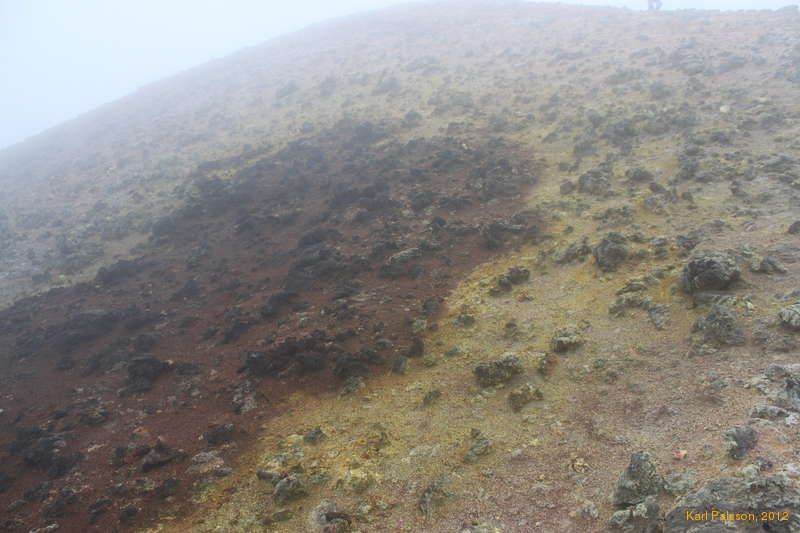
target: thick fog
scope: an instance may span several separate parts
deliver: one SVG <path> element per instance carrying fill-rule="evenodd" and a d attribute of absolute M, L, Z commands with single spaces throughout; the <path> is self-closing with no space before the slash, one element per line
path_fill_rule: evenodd
<path fill-rule="evenodd" d="M 0 63 L 4 80 L 0 87 L 0 149 L 133 91 L 143 85 L 212 59 L 326 19 L 405 2 L 394 0 L 298 0 L 294 2 L 277 2 L 273 0 L 169 0 L 82 0 L 75 3 L 58 0 L 0 1 Z M 663 0 L 664 9 L 758 9 L 777 8 L 791 2 L 785 0 Z M 643 10 L 647 0 L 585 0 L 562 3 L 616 6 Z"/>

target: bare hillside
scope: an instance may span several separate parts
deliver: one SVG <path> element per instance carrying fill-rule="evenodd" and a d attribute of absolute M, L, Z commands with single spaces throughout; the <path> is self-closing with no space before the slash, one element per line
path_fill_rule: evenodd
<path fill-rule="evenodd" d="M 0 377 L 0 530 L 86 532 L 599 532 L 800 531 L 800 135 L 800 17 L 796 8 L 735 13 L 688 11 L 652 13 L 519 2 L 443 2 L 404 6 L 326 23 L 181 73 L 0 153 L 0 298 L 0 354 L 5 362 Z"/>

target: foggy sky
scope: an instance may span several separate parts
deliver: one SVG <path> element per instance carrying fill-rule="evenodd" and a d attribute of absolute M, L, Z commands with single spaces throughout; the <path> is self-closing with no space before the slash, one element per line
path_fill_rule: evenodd
<path fill-rule="evenodd" d="M 129 93 L 146 84 L 240 49 L 330 18 L 408 2 L 399 0 L 94 0 L 0 0 L 0 149 Z M 796 2 L 788 0 L 663 0 L 664 9 L 772 9 Z M 647 0 L 584 0 L 561 2 L 570 4 L 603 5 L 643 9 Z"/>

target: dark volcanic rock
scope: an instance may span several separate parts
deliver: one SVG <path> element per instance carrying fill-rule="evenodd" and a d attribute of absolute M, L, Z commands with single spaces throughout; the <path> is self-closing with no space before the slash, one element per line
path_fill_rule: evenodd
<path fill-rule="evenodd" d="M 137 306 L 133 306 L 125 310 L 123 327 L 128 330 L 135 330 L 157 321 L 163 316 L 159 313 L 154 311 L 147 311 L 143 310 Z"/>
<path fill-rule="evenodd" d="M 0 494 L 8 490 L 13 484 L 15 479 L 11 476 L 3 472 L 0 472 Z"/>
<path fill-rule="evenodd" d="M 188 300 L 197 297 L 201 291 L 200 283 L 194 279 L 189 279 L 183 284 L 181 288 L 172 295 L 171 300 L 174 301 L 179 301 Z"/>
<path fill-rule="evenodd" d="M 414 260 L 421 257 L 423 252 L 418 248 L 410 248 L 399 252 L 389 257 L 381 266 L 380 272 L 383 277 L 392 278 L 397 278 L 409 273 L 409 270 L 407 265 Z"/>
<path fill-rule="evenodd" d="M 773 257 L 767 256 L 762 259 L 758 263 L 751 265 L 751 270 L 756 273 L 769 274 L 784 274 L 788 271 L 781 261 Z"/>
<path fill-rule="evenodd" d="M 286 276 L 285 284 L 286 290 L 291 292 L 309 289 L 322 280 L 337 274 L 346 274 L 355 275 L 370 269 L 369 261 L 359 256 L 346 256 L 334 248 L 322 243 L 301 248 L 301 254 L 296 261 L 292 263 Z"/>
<path fill-rule="evenodd" d="M 89 505 L 87 512 L 89 519 L 89 524 L 94 524 L 102 514 L 106 514 L 113 503 L 111 499 L 104 498 L 104 499 L 97 500 Z"/>
<path fill-rule="evenodd" d="M 740 270 L 734 258 L 729 253 L 711 250 L 695 253 L 684 267 L 681 277 L 681 287 L 688 293 L 709 290 L 721 290 L 726 289 L 740 278 Z"/>
<path fill-rule="evenodd" d="M 758 441 L 758 434 L 752 427 L 746 426 L 737 426 L 725 432 L 725 444 L 726 450 L 729 456 L 734 459 L 741 459 L 750 450 L 754 448 Z"/>
<path fill-rule="evenodd" d="M 507 273 L 501 275 L 495 280 L 495 284 L 489 291 L 491 296 L 497 296 L 503 293 L 511 291 L 513 285 L 524 283 L 528 281 L 530 277 L 530 271 L 524 267 L 517 266 L 509 269 Z"/>
<path fill-rule="evenodd" d="M 636 183 L 648 182 L 652 181 L 655 177 L 653 173 L 641 167 L 636 167 L 628 169 L 625 173 L 625 176 L 628 181 Z"/>
<path fill-rule="evenodd" d="M 42 503 L 48 496 L 52 487 L 53 483 L 52 481 L 42 481 L 24 492 L 23 497 L 26 502 L 33 503 Z"/>
<path fill-rule="evenodd" d="M 107 267 L 101 267 L 98 272 L 95 278 L 95 282 L 107 287 L 118 283 L 134 275 L 144 268 L 140 261 L 133 260 L 121 260 Z"/>
<path fill-rule="evenodd" d="M 439 389 L 435 389 L 430 391 L 424 396 L 422 401 L 422 405 L 426 407 L 432 405 L 440 399 L 442 395 L 442 393 Z"/>
<path fill-rule="evenodd" d="M 145 392 L 151 389 L 158 377 L 168 369 L 168 365 L 157 358 L 153 356 L 139 356 L 132 359 L 128 366 L 128 375 L 126 391 L 130 393 L 138 393 Z"/>
<path fill-rule="evenodd" d="M 179 454 L 170 448 L 159 438 L 155 445 L 148 452 L 143 458 L 141 464 L 141 468 L 143 472 L 147 472 L 165 465 L 178 458 Z"/>
<path fill-rule="evenodd" d="M 603 239 L 594 250 L 594 256 L 598 266 L 605 272 L 615 271 L 628 257 L 628 253 L 625 237 L 618 233 L 614 232 L 609 232 Z"/>
<path fill-rule="evenodd" d="M 100 309 L 95 309 L 76 314 L 63 325 L 62 334 L 62 338 L 65 345 L 70 348 L 82 343 L 90 341 L 100 336 L 108 334 L 113 326 L 118 322 L 121 317 L 120 313 L 112 310 Z"/>
<path fill-rule="evenodd" d="M 478 383 L 482 387 L 489 387 L 510 381 L 513 377 L 522 373 L 523 368 L 517 356 L 513 355 L 507 355 L 501 359 L 489 362 L 480 363 L 474 369 L 474 374 Z"/>
<path fill-rule="evenodd" d="M 66 514 L 68 506 L 75 504 L 78 500 L 78 496 L 72 488 L 64 488 L 58 492 L 55 496 L 51 498 L 47 504 L 42 507 L 42 517 L 48 520 L 52 520 L 60 518 Z"/>
<path fill-rule="evenodd" d="M 800 411 L 800 373 L 794 373 L 784 377 L 784 381 L 782 389 L 777 394 L 775 399 L 777 404 L 784 408 L 793 410 Z"/>
<path fill-rule="evenodd" d="M 791 481 L 784 473 L 777 473 L 750 480 L 739 478 L 725 478 L 706 482 L 703 486 L 680 499 L 672 510 L 667 513 L 664 533 L 711 533 L 742 532 L 753 533 L 766 531 L 784 533 L 794 533 L 800 529 L 800 492 L 796 482 Z M 753 513 L 760 518 L 762 512 L 779 512 L 771 515 L 766 515 L 765 520 L 747 521 L 732 521 L 728 527 L 717 516 L 712 516 L 711 510 L 721 513 Z"/>
<path fill-rule="evenodd" d="M 770 257 L 777 259 L 783 263 L 792 264 L 800 262 L 800 244 L 790 243 L 784 243 L 782 244 L 777 244 L 769 248 L 767 251 Z"/>
<path fill-rule="evenodd" d="M 632 455 L 628 466 L 619 479 L 613 497 L 613 504 L 619 506 L 628 506 L 640 503 L 648 496 L 656 495 L 663 489 L 663 479 L 648 451 L 639 451 Z"/>
<path fill-rule="evenodd" d="M 179 480 L 174 478 L 166 478 L 155 490 L 155 495 L 161 499 L 166 499 L 174 496 L 177 492 L 179 484 Z"/>
<path fill-rule="evenodd" d="M 313 444 L 317 444 L 323 440 L 327 438 L 327 435 L 322 431 L 320 427 L 316 427 L 307 431 L 303 436 L 303 440 L 308 443 Z"/>
<path fill-rule="evenodd" d="M 408 358 L 401 354 L 399 354 L 393 359 L 390 367 L 392 372 L 400 375 L 404 375 L 408 368 Z"/>
<path fill-rule="evenodd" d="M 54 456 L 47 470 L 48 476 L 53 479 L 62 477 L 71 471 L 84 459 L 84 455 L 80 452 L 76 452 L 71 454 L 61 454 Z"/>
<path fill-rule="evenodd" d="M 349 515 L 338 510 L 336 505 L 326 500 L 322 500 L 309 514 L 307 523 L 311 526 L 307 533 L 349 533 L 351 530 L 351 519 Z"/>
<path fill-rule="evenodd" d="M 707 316 L 699 319 L 695 323 L 693 330 L 703 332 L 706 342 L 712 342 L 723 345 L 745 345 L 745 332 L 737 320 L 735 315 L 731 309 L 723 305 L 715 304 Z"/>
<path fill-rule="evenodd" d="M 158 342 L 158 338 L 152 335 L 146 334 L 141 334 L 136 336 L 133 340 L 133 347 L 136 352 L 149 352 L 155 347 Z"/>
<path fill-rule="evenodd" d="M 235 432 L 235 428 L 234 424 L 224 424 L 215 426 L 203 434 L 206 442 L 212 446 L 218 446 L 230 442 L 233 438 Z"/>
<path fill-rule="evenodd" d="M 583 344 L 583 339 L 578 328 L 575 326 L 565 326 L 556 331 L 551 340 L 551 346 L 554 352 L 559 353 L 564 353 Z"/>
<path fill-rule="evenodd" d="M 647 307 L 648 316 L 650 320 L 657 329 L 662 330 L 666 328 L 671 322 L 668 307 L 661 304 L 650 303 Z"/>
<path fill-rule="evenodd" d="M 303 234 L 298 241 L 298 247 L 305 247 L 331 240 L 337 240 L 341 238 L 341 234 L 335 229 L 329 228 L 318 227 Z"/>
<path fill-rule="evenodd" d="M 769 420 L 777 420 L 786 418 L 790 416 L 790 412 L 783 408 L 766 404 L 760 403 L 753 406 L 750 413 L 750 418 L 759 418 Z"/>
<path fill-rule="evenodd" d="M 442 504 L 450 494 L 446 489 L 450 483 L 449 476 L 442 475 L 429 484 L 420 496 L 418 503 L 418 507 L 423 514 L 428 517 L 431 516 L 436 507 Z"/>
<path fill-rule="evenodd" d="M 100 425 L 106 422 L 111 415 L 111 413 L 98 398 L 92 398 L 84 403 L 80 410 L 77 413 L 79 420 L 83 423 L 92 426 Z"/>
<path fill-rule="evenodd" d="M 529 280 L 530 276 L 530 271 L 524 267 L 517 266 L 509 269 L 506 275 L 512 284 L 520 284 L 525 282 Z"/>
<path fill-rule="evenodd" d="M 277 470 L 258 470 L 256 473 L 257 478 L 261 480 L 269 483 L 275 486 L 283 477 L 281 472 Z"/>
<path fill-rule="evenodd" d="M 354 353 L 342 353 L 335 356 L 332 370 L 334 375 L 343 378 L 348 378 L 358 376 L 364 376 L 368 374 L 371 366 L 383 361 L 376 351 L 366 348 Z"/>
<path fill-rule="evenodd" d="M 580 242 L 574 242 L 565 248 L 563 248 L 556 250 L 553 256 L 554 262 L 558 264 L 567 264 L 576 261 L 583 261 L 585 257 L 592 253 L 592 249 L 588 244 L 588 239 L 584 237 Z"/>
<path fill-rule="evenodd" d="M 404 355 L 407 357 L 421 357 L 425 352 L 425 347 L 423 338 L 419 336 L 412 337 L 411 345 L 405 350 Z"/>
<path fill-rule="evenodd" d="M 304 477 L 298 474 L 290 474 L 276 483 L 272 499 L 276 505 L 282 505 L 288 502 L 304 497 L 307 493 L 306 485 Z"/>
<path fill-rule="evenodd" d="M 33 427 L 18 429 L 15 441 L 11 443 L 9 449 L 12 453 L 20 456 L 28 466 L 47 472 L 48 476 L 52 478 L 60 478 L 70 471 L 83 459 L 83 455 L 78 452 L 70 454 L 60 452 L 66 446 L 66 442 L 61 436 L 53 434 L 40 428 Z"/>
<path fill-rule="evenodd" d="M 611 531 L 620 531 L 624 533 L 661 533 L 662 530 L 660 522 L 661 518 L 660 508 L 654 496 L 647 496 L 643 501 L 627 509 L 616 511 L 609 521 L 609 527 Z"/>
<path fill-rule="evenodd" d="M 328 346 L 328 339 L 323 331 L 315 330 L 310 334 L 301 338 L 289 337 L 264 352 L 260 351 L 246 352 L 245 366 L 252 374 L 275 376 L 285 373 L 293 372 L 300 375 L 321 370 L 328 365 L 328 357 L 338 353 L 334 347 Z"/>
<path fill-rule="evenodd" d="M 518 412 L 526 405 L 532 401 L 543 399 L 543 394 L 539 388 L 528 383 L 523 385 L 510 392 L 508 398 L 509 404 L 513 412 Z"/>
<path fill-rule="evenodd" d="M 604 173 L 598 170 L 590 170 L 579 177 L 578 184 L 578 191 L 582 193 L 600 196 L 608 195 L 611 191 L 611 185 L 608 179 Z"/>
<path fill-rule="evenodd" d="M 491 452 L 492 444 L 491 442 L 480 430 L 473 428 L 470 434 L 470 441 L 468 449 L 464 457 L 464 462 L 469 463 L 474 463 L 479 461 L 480 457 L 487 455 Z"/>
<path fill-rule="evenodd" d="M 499 296 L 500 294 L 510 292 L 512 289 L 512 284 L 508 276 L 504 274 L 499 276 L 495 281 L 495 285 L 489 289 L 489 294 L 492 296 Z"/>
<path fill-rule="evenodd" d="M 779 312 L 779 317 L 782 325 L 789 329 L 796 331 L 800 331 L 800 303 L 796 303 L 783 308 Z"/>
<path fill-rule="evenodd" d="M 536 225 L 530 226 L 523 220 L 518 220 L 517 217 L 512 217 L 508 220 L 498 219 L 487 224 L 483 227 L 482 234 L 485 246 L 490 249 L 497 249 L 502 247 L 514 236 L 522 236 L 533 243 L 536 239 L 538 230 Z"/>
<path fill-rule="evenodd" d="M 65 442 L 62 438 L 51 435 L 49 432 L 37 427 L 17 429 L 16 440 L 10 445 L 10 451 L 19 455 L 23 458 L 28 465 L 36 467 L 42 467 L 46 468 L 52 460 L 56 449 L 65 446 Z"/>
<path fill-rule="evenodd" d="M 130 522 L 137 516 L 141 509 L 133 505 L 128 505 L 120 510 L 118 514 L 118 519 L 121 524 L 126 524 Z"/>
<path fill-rule="evenodd" d="M 226 310 L 224 317 L 224 323 L 221 329 L 221 344 L 227 344 L 232 343 L 236 341 L 254 324 L 255 320 L 243 312 L 239 306 L 234 306 Z"/>

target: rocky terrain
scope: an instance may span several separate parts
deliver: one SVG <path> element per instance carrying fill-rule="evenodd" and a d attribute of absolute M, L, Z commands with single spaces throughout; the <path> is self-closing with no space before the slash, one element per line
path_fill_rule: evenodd
<path fill-rule="evenodd" d="M 180 74 L 1 152 L 0 310 L 0 532 L 452 532 L 467 533 L 800 531 L 800 38 L 798 9 L 740 12 L 647 12 L 517 2 L 447 2 L 404 6 L 322 24 Z"/>

